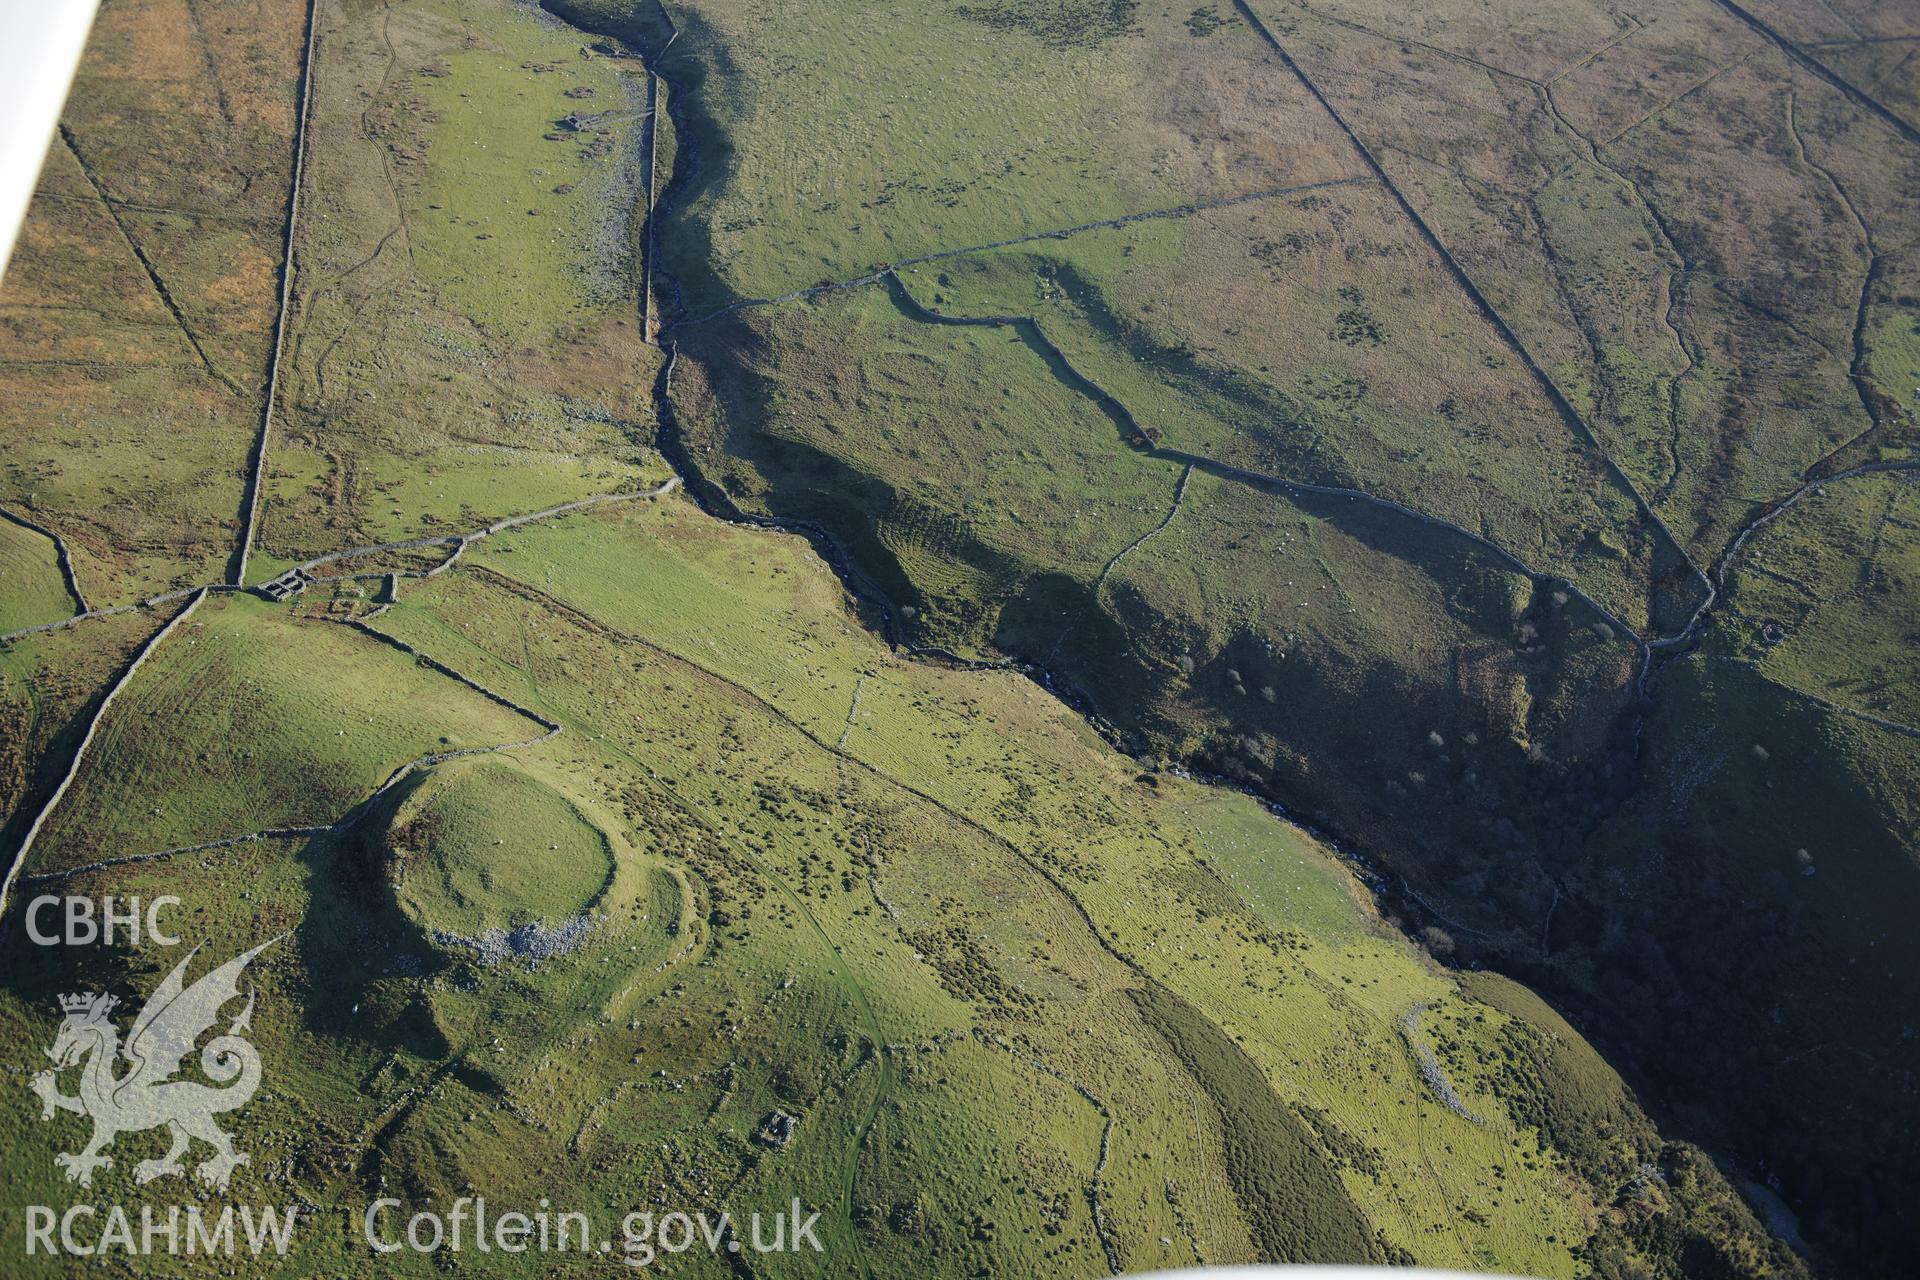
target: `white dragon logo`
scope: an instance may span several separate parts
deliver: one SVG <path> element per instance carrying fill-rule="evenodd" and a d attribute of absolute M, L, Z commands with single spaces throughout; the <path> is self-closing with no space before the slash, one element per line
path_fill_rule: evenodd
<path fill-rule="evenodd" d="M 90 1117 L 95 1125 L 91 1139 L 80 1153 L 58 1153 L 54 1159 L 69 1180 L 90 1187 L 95 1169 L 112 1166 L 112 1157 L 103 1153 L 119 1134 L 168 1126 L 172 1146 L 162 1158 L 139 1162 L 134 1177 L 140 1185 L 184 1170 L 181 1160 L 195 1138 L 214 1148 L 214 1154 L 196 1167 L 200 1180 L 224 1191 L 234 1169 L 250 1160 L 214 1122 L 214 1116 L 241 1108 L 254 1094 L 261 1080 L 261 1062 L 255 1047 L 240 1035 L 249 1028 L 254 999 L 250 988 L 245 1008 L 200 1053 L 200 1067 L 207 1077 L 225 1087 L 172 1078 L 198 1038 L 217 1022 L 222 1007 L 239 996 L 238 980 L 246 965 L 279 938 L 239 955 L 186 987 L 183 976 L 198 947 L 167 976 L 135 1019 L 124 1051 L 109 1015 L 119 1001 L 111 994 L 89 993 L 61 996 L 64 1020 L 48 1054 L 56 1068 L 35 1074 L 30 1086 L 43 1102 L 43 1121 L 63 1110 Z M 56 1073 L 83 1063 L 78 1096 L 60 1094 Z M 116 1061 L 122 1052 L 133 1067 L 116 1078 Z"/>

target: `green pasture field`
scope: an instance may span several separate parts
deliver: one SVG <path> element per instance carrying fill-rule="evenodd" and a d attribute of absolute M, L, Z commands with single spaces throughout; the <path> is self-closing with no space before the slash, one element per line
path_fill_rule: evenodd
<path fill-rule="evenodd" d="M 1394 1256 L 1573 1275 L 1572 1247 L 1613 1221 L 1606 1196 L 1487 1086 L 1469 1053 L 1452 1070 L 1475 1118 L 1452 1112 L 1420 1079 L 1399 1019 L 1462 1000 L 1450 978 L 1377 920 L 1339 862 L 1245 798 L 1139 770 L 1022 677 L 898 662 L 861 627 L 832 578 L 797 538 L 718 527 L 682 501 L 665 500 L 534 525 L 490 540 L 370 623 L 564 728 L 541 744 L 429 766 L 327 832 L 78 873 L 76 888 L 182 895 L 196 941 L 287 934 L 260 962 L 260 1044 L 281 1073 L 255 1124 L 256 1176 L 322 1204 L 349 1202 L 377 1184 L 441 1198 L 474 1185 L 501 1204 L 548 1194 L 613 1219 L 651 1196 L 736 1210 L 802 1199 L 821 1208 L 829 1255 L 797 1258 L 792 1274 L 950 1270 L 1104 1272 L 1109 1246 L 1130 1267 L 1263 1256 Z M 343 814 L 409 751 L 506 742 L 529 721 L 361 633 L 242 597 L 208 602 L 168 638 L 118 702 L 34 869 L 72 862 L 156 794 L 168 839 L 283 823 L 287 777 L 325 781 Z M 82 978 L 72 953 L 40 953 L 10 970 L 6 1018 L 27 1038 L 49 993 Z M 552 929 L 583 910 L 591 927 L 549 959 L 484 959 L 468 930 L 526 923 Z M 327 1214 L 309 1256 L 345 1261 L 362 1248 Z M 33 1126 L 8 1147 L 26 1169 L 48 1169 L 50 1131 Z M 1519 1023 L 1485 1005 L 1453 1034 L 1475 1044 Z M 775 1106 L 801 1117 L 784 1148 L 752 1137 Z M 445 740 L 416 744 L 383 718 L 398 705 Z M 652 565 L 652 589 L 622 591 L 605 564 Z M 158 975 L 144 952 L 113 971 L 133 989 Z M 1587 1135 L 1620 1160 L 1656 1152 L 1645 1133 L 1624 1148 Z M 859 688 L 835 730 L 823 691 Z M 371 730 L 339 700 L 377 695 Z M 193 723 L 221 727 L 197 752 Z"/>
<path fill-rule="evenodd" d="M 1482 533 L 1539 571 L 1566 575 L 1639 627 L 1652 609 L 1668 615 L 1691 591 L 1650 581 L 1670 567 L 1654 533 L 1596 454 L 1573 434 L 1489 327 L 1483 324 L 1376 185 L 1356 185 L 1241 205 L 1200 217 L 1082 233 L 1068 240 L 923 265 L 902 275 L 918 299 L 956 315 L 1031 314 L 1081 369 L 1171 447 L 1270 475 L 1359 489 Z"/>

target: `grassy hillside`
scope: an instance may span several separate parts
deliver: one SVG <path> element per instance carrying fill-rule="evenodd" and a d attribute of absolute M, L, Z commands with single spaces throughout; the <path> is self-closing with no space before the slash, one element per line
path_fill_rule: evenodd
<path fill-rule="evenodd" d="M 1733 580 L 1732 607 L 1737 610 L 1724 641 L 1725 653 L 1751 662 L 1776 682 L 1853 711 L 1911 725 L 1920 721 L 1920 706 L 1910 668 L 1916 635 L 1910 610 L 1920 558 L 1916 535 L 1916 489 L 1896 474 L 1869 476 L 1818 490 L 1752 539 Z"/>
<path fill-rule="evenodd" d="M 1172 448 L 1264 473 L 1364 490 L 1483 533 L 1538 569 L 1571 578 L 1637 627 L 1653 611 L 1660 626 L 1695 595 L 1687 582 L 1649 583 L 1674 569 L 1670 553 L 1601 460 L 1563 423 L 1519 362 L 1458 292 L 1377 184 L 1365 183 L 1246 204 L 1198 218 L 1087 232 L 1060 243 L 975 255 L 902 273 L 915 297 L 938 312 L 959 315 L 1029 314 L 1075 365 L 1130 409 L 1140 425 Z"/>
<path fill-rule="evenodd" d="M 11 848 L 65 768 L 92 708 L 119 676 L 135 652 L 180 606 L 159 613 L 131 612 L 97 620 L 84 630 L 64 629 L 16 639 L 0 648 L 0 721 L 0 759 L 5 761 L 0 783 L 0 809 Z"/>
<path fill-rule="evenodd" d="M 410 760 L 433 753 L 521 740 L 541 734 L 544 727 L 429 670 L 366 635 L 291 619 L 250 596 L 208 601 L 165 638 L 107 711 L 69 797 L 57 807 L 34 847 L 28 873 L 57 871 L 96 860 L 147 853 L 275 828 L 328 825 Z"/>
<path fill-rule="evenodd" d="M 1347 867 L 1247 798 L 1138 769 L 1025 679 L 899 661 L 857 625 L 832 577 L 799 540 L 727 529 L 680 502 L 663 501 L 507 534 L 370 623 L 564 727 L 542 744 L 430 766 L 329 832 L 84 873 L 77 887 L 188 896 L 197 938 L 289 932 L 264 958 L 259 1035 L 278 1078 L 254 1125 L 261 1178 L 326 1205 L 386 1187 L 446 1196 L 470 1182 L 501 1202 L 544 1194 L 614 1213 L 665 1186 L 676 1203 L 745 1206 L 799 1196 L 825 1209 L 829 1254 L 795 1271 L 1094 1273 L 1198 1261 L 1388 1257 L 1572 1276 L 1581 1249 L 1625 1221 L 1613 1198 L 1636 1161 L 1679 1162 L 1623 1091 L 1596 1124 L 1558 1076 L 1543 1079 L 1524 1112 L 1498 1088 L 1503 1045 L 1567 1031 L 1542 1011 L 1480 1002 L 1379 921 Z M 277 766 L 311 751 L 312 718 L 262 716 L 219 793 L 169 792 L 212 821 L 236 801 L 263 826 Z M 438 681 L 456 702 L 480 699 L 342 625 L 305 621 L 267 651 L 370 664 L 353 684 L 398 704 L 399 681 Z M 84 773 L 69 812 L 127 812 L 108 779 L 148 775 L 181 741 L 174 731 L 115 736 L 116 769 Z M 75 954 L 37 952 L 10 966 L 4 1015 L 25 1038 L 48 991 L 86 978 Z M 1654 1211 L 1681 1238 L 1785 1262 L 1750 1219 L 1710 1227 L 1664 1201 Z M 34 1124 L 9 1140 L 22 1191 L 39 1187 L 56 1133 Z M 1426 1075 L 1404 1022 L 1449 1010 L 1447 1064 Z M 157 672 L 135 705 L 165 720 L 191 711 L 191 693 Z M 229 627 L 275 625 L 258 605 L 166 641 L 208 651 Z M 241 669 L 263 697 L 303 700 L 294 663 Z M 751 1137 L 776 1106 L 800 1117 L 791 1142 L 768 1148 Z M 652 590 L 626 592 L 596 565 L 648 565 Z M 355 731 L 338 748 L 373 765 L 379 742 Z M 143 953 L 115 972 L 133 990 L 155 963 Z M 329 1229 L 315 1258 L 355 1256 Z"/>
<path fill-rule="evenodd" d="M 233 1261 L 243 1274 L 604 1274 L 628 1213 L 697 1212 L 818 1209 L 822 1253 L 697 1248 L 663 1268 L 697 1276 L 1084 1276 L 1247 1261 L 1352 1261 L 1606 1280 L 1892 1274 L 1912 1252 L 1920 1096 L 1906 1068 L 1920 981 L 1912 470 L 1920 375 L 1912 32 L 1850 0 L 1518 5 L 1271 0 L 1210 4 L 676 0 L 168 2 L 104 12 L 0 302 L 0 505 L 58 536 L 0 519 L 0 847 L 14 909 L 0 926 L 0 1039 L 27 1084 L 73 991 L 111 990 L 120 1032 L 187 949 L 34 946 L 18 907 L 39 892 L 175 898 L 195 970 L 274 938 L 247 973 L 265 1084 L 230 1125 L 249 1160 L 224 1192 L 138 1173 L 162 1135 L 126 1132 L 84 1190 L 54 1162 L 83 1138 L 79 1116 L 0 1108 L 1 1252 L 22 1248 L 25 1205 L 299 1202 L 312 1210 L 292 1262 Z M 378 1195 L 437 1210 L 477 1193 L 499 1210 L 588 1213 L 597 1239 L 577 1254 L 372 1255 L 358 1215 Z M 62 1275 L 102 1260 L 9 1255 L 12 1270 Z M 300 564 L 296 595 L 249 590 Z"/>

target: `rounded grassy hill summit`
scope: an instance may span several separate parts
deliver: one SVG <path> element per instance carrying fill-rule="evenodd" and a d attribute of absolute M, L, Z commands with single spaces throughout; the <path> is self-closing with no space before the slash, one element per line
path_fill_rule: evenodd
<path fill-rule="evenodd" d="M 399 906 L 430 935 L 438 931 L 470 936 L 536 922 L 551 927 L 581 915 L 601 893 L 611 876 L 612 860 L 606 837 L 562 796 L 514 764 L 500 759 L 446 763 L 433 770 L 395 809 L 388 830 L 392 877 Z"/>

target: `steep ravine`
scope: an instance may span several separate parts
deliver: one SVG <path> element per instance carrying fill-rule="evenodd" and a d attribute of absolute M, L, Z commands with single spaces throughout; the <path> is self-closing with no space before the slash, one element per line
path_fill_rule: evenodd
<path fill-rule="evenodd" d="M 702 467 L 688 447 L 676 407 L 673 378 L 681 356 L 672 329 L 683 312 L 679 287 L 666 263 L 688 254 L 697 238 L 666 247 L 684 229 L 673 213 L 713 176 L 703 168 L 703 144 L 711 123 L 700 119 L 697 90 L 679 80 L 660 56 L 683 37 L 664 12 L 613 19 L 599 6 L 574 0 L 543 0 L 547 9 L 591 33 L 619 39 L 645 53 L 648 68 L 664 87 L 667 116 L 677 136 L 673 171 L 659 184 L 644 239 L 649 246 L 649 273 L 667 300 L 656 317 L 667 357 L 653 389 L 659 447 L 704 511 L 723 521 L 804 536 L 868 611 L 871 623 L 898 651 L 917 660 L 1019 670 L 1082 715 L 1118 750 L 1137 756 L 1156 745 L 1120 717 L 1110 720 L 1072 676 L 1026 654 L 982 662 L 940 646 L 914 643 L 893 600 L 839 540 L 820 524 L 744 510 Z M 1384 912 L 1418 936 L 1425 926 L 1449 923 L 1402 875 L 1378 873 L 1373 867 L 1396 869 L 1397 851 L 1354 839 L 1336 814 L 1281 781 L 1255 786 L 1218 775 L 1212 759 L 1189 757 L 1180 771 L 1258 796 L 1281 816 L 1301 824 L 1363 866 Z M 1597 992 L 1558 969 L 1544 951 L 1530 951 L 1525 941 L 1543 936 L 1537 920 L 1513 920 L 1507 937 L 1481 949 L 1477 958 L 1530 982 L 1576 1012 L 1582 1029 L 1619 1060 L 1651 1103 L 1670 1102 L 1669 1082 L 1638 1064 L 1636 1031 L 1612 1016 Z M 1647 645 L 1648 668 L 1655 671 L 1689 651 L 1708 620 L 1717 593 L 1714 580 L 1707 577 L 1707 595 L 1681 632 Z M 1608 912 L 1605 904 L 1581 903 L 1556 891 L 1554 909 L 1595 929 Z M 1444 880 L 1446 867 L 1410 866 L 1403 871 Z M 1739 1121 L 1722 1116 L 1716 1123 L 1727 1134 L 1739 1134 Z M 1627 790 L 1643 791 L 1658 782 L 1640 776 Z M 1626 923 L 1629 929 L 1653 927 L 1645 919 Z M 1750 1157 L 1765 1150 L 1740 1142 Z"/>

